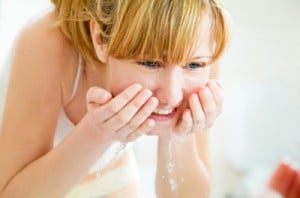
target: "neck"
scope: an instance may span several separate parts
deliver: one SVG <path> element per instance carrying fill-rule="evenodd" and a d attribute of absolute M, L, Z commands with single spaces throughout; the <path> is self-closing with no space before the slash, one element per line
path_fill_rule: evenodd
<path fill-rule="evenodd" d="M 104 88 L 104 89 L 109 90 L 109 81 L 110 79 L 108 70 L 106 65 L 99 63 L 101 62 L 96 61 L 93 61 L 86 63 L 84 71 L 84 82 L 87 89 L 93 86 Z"/>

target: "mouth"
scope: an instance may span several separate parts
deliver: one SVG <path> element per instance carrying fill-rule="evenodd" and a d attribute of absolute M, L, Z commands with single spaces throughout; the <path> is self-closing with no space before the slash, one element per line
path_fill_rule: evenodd
<path fill-rule="evenodd" d="M 155 120 L 156 121 L 166 121 L 172 119 L 176 115 L 177 109 L 178 108 L 166 109 L 162 109 L 158 108 L 154 110 L 150 117 L 150 118 Z"/>
<path fill-rule="evenodd" d="M 167 115 L 173 112 L 175 110 L 173 109 L 155 109 L 153 113 L 159 115 Z"/>

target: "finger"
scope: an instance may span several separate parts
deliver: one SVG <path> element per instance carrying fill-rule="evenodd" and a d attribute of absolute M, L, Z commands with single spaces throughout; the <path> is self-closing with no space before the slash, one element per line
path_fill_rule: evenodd
<path fill-rule="evenodd" d="M 195 128 L 202 128 L 205 123 L 205 116 L 199 100 L 199 98 L 197 94 L 192 94 L 189 98 L 189 107 L 190 105 L 193 120 L 193 124 Z"/>
<path fill-rule="evenodd" d="M 158 104 L 158 102 L 157 98 L 153 97 L 151 97 L 145 104 L 134 116 L 129 122 L 116 132 L 117 133 L 121 133 L 125 136 L 127 137 L 129 133 L 130 133 L 136 130 L 140 127 L 141 124 L 145 122 L 151 114 L 156 108 Z"/>
<path fill-rule="evenodd" d="M 153 129 L 155 125 L 155 121 L 151 119 L 146 120 L 135 132 L 129 134 L 126 139 L 128 140 L 126 141 L 132 141 L 138 138 L 144 134 L 149 132 Z"/>
<path fill-rule="evenodd" d="M 186 109 L 183 111 L 182 118 L 179 122 L 176 128 L 175 129 L 175 133 L 180 134 L 186 133 L 191 131 L 192 125 L 193 123 L 191 113 L 189 109 Z"/>
<path fill-rule="evenodd" d="M 95 110 L 95 114 L 98 118 L 98 121 L 101 122 L 106 120 L 110 118 L 114 115 L 118 113 L 124 106 L 132 100 L 132 98 L 136 96 L 142 88 L 141 85 L 137 84 L 133 84 L 135 85 L 132 85 L 127 88 L 118 95 L 112 99 L 111 100 L 110 102 L 104 105 L 103 104 L 103 108 L 97 108 L 99 109 Z"/>
<path fill-rule="evenodd" d="M 86 96 L 87 107 L 89 111 L 92 107 L 95 107 L 106 103 L 112 98 L 111 94 L 107 91 L 98 87 L 92 87 L 88 89 Z"/>
<path fill-rule="evenodd" d="M 213 96 L 216 106 L 217 111 L 217 115 L 221 114 L 223 106 L 223 99 L 221 91 L 222 91 L 222 88 L 218 85 L 217 80 L 212 80 L 207 83 L 207 86 L 211 92 Z"/>
<path fill-rule="evenodd" d="M 220 80 L 214 79 L 212 80 L 217 84 L 220 89 L 224 88 L 223 87 L 223 86 Z"/>
<path fill-rule="evenodd" d="M 198 95 L 199 93 L 199 96 L 202 108 L 205 114 L 206 125 L 209 127 L 212 126 L 213 123 L 215 119 L 216 115 L 216 105 L 214 101 L 214 99 L 211 92 L 210 91 L 207 87 L 203 87 L 205 88 L 200 89 Z"/>
<path fill-rule="evenodd" d="M 105 125 L 115 131 L 127 124 L 133 117 L 142 107 L 150 97 L 151 97 L 152 93 L 150 90 L 146 90 L 146 89 L 140 92 L 122 109 L 112 117 L 106 121 Z"/>

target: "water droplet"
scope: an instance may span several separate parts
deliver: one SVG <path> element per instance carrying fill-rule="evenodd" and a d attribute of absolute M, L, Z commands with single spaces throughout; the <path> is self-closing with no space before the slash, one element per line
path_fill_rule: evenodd
<path fill-rule="evenodd" d="M 103 175 L 102 170 L 98 170 L 96 173 L 96 179 L 100 179 Z"/>
<path fill-rule="evenodd" d="M 170 178 L 169 183 L 171 187 L 171 190 L 174 191 L 177 187 L 177 185 L 175 181 L 173 180 L 175 179 L 171 179 Z"/>

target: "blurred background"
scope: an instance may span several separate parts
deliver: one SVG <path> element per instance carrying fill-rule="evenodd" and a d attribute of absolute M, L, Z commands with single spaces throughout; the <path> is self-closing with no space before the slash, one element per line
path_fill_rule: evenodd
<path fill-rule="evenodd" d="M 299 128 L 300 116 L 300 0 L 253 0 L 249 1 L 231 0 L 225 0 L 224 4 L 231 16 L 232 33 L 230 45 L 227 52 L 220 63 L 220 78 L 223 84 L 225 101 L 224 112 L 217 122 L 211 132 L 212 157 L 214 178 L 212 198 L 243 198 L 252 197 L 263 188 L 270 174 L 280 160 L 285 160 L 297 164 L 300 160 L 300 132 Z M 24 24 L 51 6 L 48 0 L 32 0 L 28 1 L 14 0 L 0 0 L 0 72 L 5 71 L 5 60 L 9 55 L 10 49 L 17 33 Z M 143 138 L 134 146 L 141 172 L 143 197 L 154 198 L 154 176 L 156 161 L 156 138 Z M 4 75 L 0 80 L 1 86 L 8 75 Z M 0 93 L 4 94 L 2 88 Z"/>

